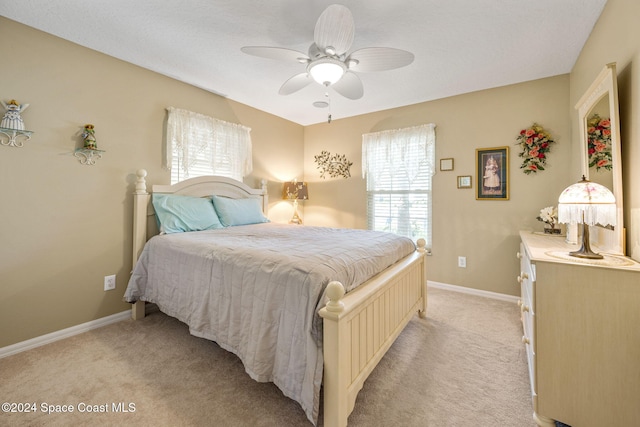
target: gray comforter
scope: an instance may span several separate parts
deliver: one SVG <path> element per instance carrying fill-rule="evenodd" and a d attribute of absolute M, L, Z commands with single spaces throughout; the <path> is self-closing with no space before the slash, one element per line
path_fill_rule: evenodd
<path fill-rule="evenodd" d="M 252 379 L 262 382 L 273 382 L 289 397 L 299 402 L 310 420 L 315 424 L 317 420 L 323 367 L 322 348 L 322 323 L 317 311 L 325 304 L 323 291 L 330 280 L 339 280 L 349 291 L 416 249 L 411 240 L 388 233 L 361 230 L 325 228 L 268 223 L 213 230 L 155 236 L 148 241 L 134 270 L 124 297 L 129 302 L 140 300 L 157 304 L 161 311 L 180 320 L 189 326 L 191 334 L 215 341 L 223 348 L 238 355 Z"/>

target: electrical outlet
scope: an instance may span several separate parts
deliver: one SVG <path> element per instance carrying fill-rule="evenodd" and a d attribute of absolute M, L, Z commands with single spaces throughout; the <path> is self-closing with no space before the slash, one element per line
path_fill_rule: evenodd
<path fill-rule="evenodd" d="M 116 275 L 110 275 L 104 277 L 104 290 L 106 291 L 110 290 L 114 290 L 116 286 Z"/>
<path fill-rule="evenodd" d="M 458 267 L 465 268 L 466 268 L 466 257 L 462 256 L 459 256 L 458 259 Z"/>

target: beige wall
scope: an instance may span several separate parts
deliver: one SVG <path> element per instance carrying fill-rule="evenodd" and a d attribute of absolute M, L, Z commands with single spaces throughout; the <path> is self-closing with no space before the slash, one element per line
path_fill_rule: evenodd
<path fill-rule="evenodd" d="M 166 106 L 180 107 L 251 127 L 254 147 L 254 172 L 245 182 L 256 187 L 263 178 L 270 181 L 269 190 L 272 195 L 272 218 L 285 220 L 290 213 L 280 198 L 282 176 L 302 176 L 303 127 L 160 75 L 48 35 L 0 17 L 0 56 L 4 59 L 0 71 L 0 98 L 6 102 L 13 98 L 30 106 L 22 115 L 28 129 L 36 132 L 23 148 L 0 147 L 0 307 L 0 347 L 103 317 L 128 309 L 122 298 L 131 271 L 132 193 L 137 168 L 147 168 L 149 184 L 169 182 L 169 173 L 162 168 L 162 145 Z M 86 123 L 95 124 L 98 146 L 106 152 L 95 166 L 81 166 L 72 153 L 79 142 L 78 133 Z M 103 292 L 103 276 L 117 273 L 117 290 Z"/>
<path fill-rule="evenodd" d="M 571 73 L 570 86 L 570 107 L 575 104 L 607 63 L 613 62 L 617 63 L 621 137 L 623 165 L 624 211 L 627 245 L 627 253 L 640 262 L 640 77 L 640 26 L 636 23 L 640 15 L 640 2 L 633 0 L 608 0 L 607 4 L 582 51 Z M 580 144 L 577 115 L 572 114 L 573 141 L 576 147 Z"/>
<path fill-rule="evenodd" d="M 437 125 L 437 159 L 451 157 L 455 158 L 455 171 L 439 172 L 434 179 L 433 257 L 428 258 L 428 280 L 515 295 L 519 292 L 515 283 L 518 267 L 513 256 L 518 246 L 518 229 L 540 229 L 535 217 L 541 207 L 557 204 L 557 198 L 562 189 L 580 178 L 580 167 L 578 120 L 574 105 L 605 65 L 610 62 L 617 62 L 621 121 L 625 218 L 628 254 L 640 262 L 640 91 L 640 75 L 637 71 L 640 58 L 640 28 L 635 22 L 640 15 L 640 2 L 633 0 L 609 0 L 570 75 L 556 77 L 464 95 L 312 126 L 305 128 L 305 179 L 310 182 L 311 199 L 305 207 L 305 222 L 311 224 L 366 228 L 365 184 L 361 174 L 361 134 L 433 122 Z M 511 201 L 476 201 L 471 190 L 456 190 L 456 175 L 473 175 L 474 189 L 476 184 L 474 158 L 475 148 L 509 145 L 511 149 Z M 558 143 L 552 152 L 548 170 L 536 176 L 526 176 L 518 169 L 520 162 L 514 145 L 516 132 L 536 120 L 550 131 Z M 351 179 L 320 179 L 313 159 L 322 149 L 347 155 L 354 163 Z M 457 256 L 467 256 L 467 269 L 457 268 Z"/>
<path fill-rule="evenodd" d="M 455 171 L 437 173 L 434 179 L 434 249 L 428 260 L 429 280 L 516 295 L 518 229 L 541 229 L 535 218 L 540 208 L 556 203 L 559 192 L 577 178 L 572 133 L 578 126 L 572 106 L 607 62 L 618 62 L 624 165 L 625 199 L 630 251 L 640 255 L 640 179 L 639 106 L 638 58 L 640 31 L 632 20 L 640 15 L 640 4 L 632 0 L 610 0 L 571 74 L 484 91 L 311 126 L 303 127 L 171 79 L 0 18 L 0 56 L 11 59 L 10 66 L 0 67 L 0 98 L 32 104 L 24 114 L 25 125 L 36 134 L 23 148 L 0 147 L 0 218 L 0 347 L 113 314 L 129 308 L 121 300 L 131 268 L 131 197 L 136 169 L 147 168 L 150 184 L 169 182 L 169 174 L 161 168 L 163 127 L 166 106 L 185 108 L 251 127 L 254 146 L 254 172 L 245 182 L 256 187 L 262 178 L 268 179 L 271 198 L 270 217 L 276 221 L 287 221 L 291 207 L 280 199 L 281 181 L 304 176 L 310 183 L 311 201 L 305 202 L 304 217 L 306 224 L 366 228 L 365 184 L 361 176 L 361 134 L 431 122 L 437 124 L 437 158 L 454 157 Z M 456 189 L 457 175 L 472 175 L 475 189 L 475 149 L 509 145 L 511 166 L 510 201 L 475 201 L 474 190 Z M 558 141 L 551 154 L 548 170 L 536 176 L 522 174 L 515 141 L 518 131 L 535 121 L 541 123 Z M 99 146 L 107 152 L 95 167 L 81 166 L 71 153 L 79 142 L 77 134 L 85 123 L 94 123 Z M 353 163 L 351 179 L 320 179 L 312 157 L 323 150 L 345 154 Z M 117 291 L 102 291 L 103 276 L 117 273 Z M 467 269 L 457 268 L 457 256 L 467 256 Z"/>
<path fill-rule="evenodd" d="M 454 170 L 435 174 L 433 188 L 433 255 L 428 258 L 428 280 L 513 295 L 519 294 L 519 287 L 515 279 L 519 272 L 515 255 L 518 249 L 518 232 L 522 229 L 541 230 L 542 224 L 535 219 L 541 208 L 556 204 L 560 192 L 577 177 L 570 176 L 567 166 L 571 160 L 571 136 L 568 109 L 568 74 L 525 83 L 463 95 L 311 126 L 305 127 L 305 178 L 309 183 L 310 198 L 304 210 L 306 224 L 366 228 L 366 188 L 361 169 L 361 148 L 362 134 L 387 129 L 401 128 L 426 123 L 436 123 L 436 159 L 454 157 Z M 475 149 L 508 146 L 510 153 L 510 201 L 475 200 Z M 553 136 L 557 143 L 552 149 L 547 170 L 536 175 L 525 175 L 519 168 L 521 163 L 515 141 L 520 130 L 531 125 L 535 121 L 544 126 Z M 323 150 L 346 155 L 354 164 L 351 170 L 352 178 L 320 179 L 313 158 Z M 472 175 L 474 189 L 457 189 L 457 175 Z M 467 268 L 457 267 L 458 255 L 467 257 Z"/>

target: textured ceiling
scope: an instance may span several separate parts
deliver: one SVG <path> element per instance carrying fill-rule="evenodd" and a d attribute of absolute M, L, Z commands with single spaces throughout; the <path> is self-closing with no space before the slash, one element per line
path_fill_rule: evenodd
<path fill-rule="evenodd" d="M 95 50 L 182 81 L 303 125 L 325 122 L 329 113 L 336 119 L 570 72 L 578 55 L 607 0 L 366 0 L 341 2 L 351 10 L 355 23 L 355 37 L 351 50 L 367 47 L 394 47 L 415 53 L 415 62 L 398 70 L 359 74 L 364 85 L 364 96 L 358 100 L 349 100 L 315 83 L 291 95 L 278 95 L 278 89 L 289 77 L 304 71 L 304 65 L 254 57 L 241 52 L 241 47 L 250 45 L 283 47 L 306 52 L 312 42 L 315 21 L 331 1 L 309 0 L 164 0 L 110 0 L 98 1 L 76 0 L 5 0 L 0 3 L 0 15 Z M 312 103 L 328 99 L 330 108 L 316 108 Z"/>

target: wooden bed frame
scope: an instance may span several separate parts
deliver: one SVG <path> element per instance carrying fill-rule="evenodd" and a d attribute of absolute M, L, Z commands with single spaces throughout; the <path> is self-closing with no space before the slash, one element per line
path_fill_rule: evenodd
<path fill-rule="evenodd" d="M 426 317 L 427 294 L 426 285 L 425 240 L 419 238 L 417 250 L 347 294 L 342 284 L 336 281 L 330 282 L 327 289 L 328 303 L 320 312 L 323 322 L 323 346 L 324 368 L 323 380 L 324 406 L 324 427 L 344 427 L 355 404 L 356 397 L 366 379 L 417 311 L 421 318 Z M 268 197 L 264 180 L 261 189 L 253 189 L 241 182 L 229 178 L 209 176 L 190 179 L 174 185 L 153 185 L 153 193 L 177 194 L 204 197 L 215 194 L 232 198 L 257 198 L 262 200 L 263 212 L 267 213 Z M 158 232 L 149 230 L 156 221 L 148 221 L 154 214 L 145 180 L 147 172 L 142 169 L 137 171 L 137 178 L 134 195 L 133 245 L 133 264 L 134 267 L 147 240 L 147 236 Z M 137 320 L 145 316 L 144 301 L 139 301 L 132 305 L 132 317 Z"/>

